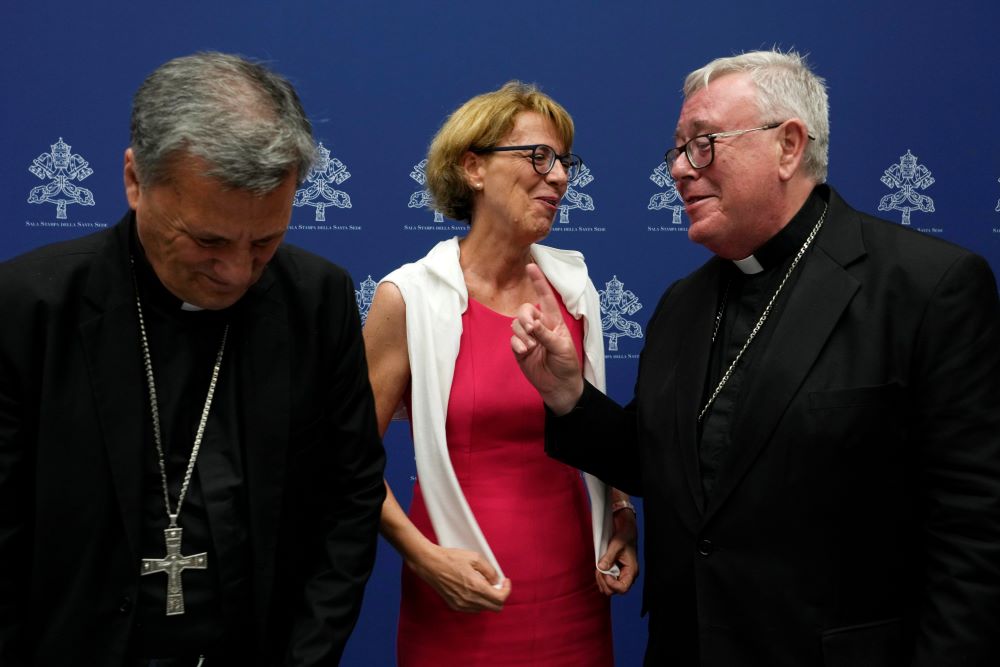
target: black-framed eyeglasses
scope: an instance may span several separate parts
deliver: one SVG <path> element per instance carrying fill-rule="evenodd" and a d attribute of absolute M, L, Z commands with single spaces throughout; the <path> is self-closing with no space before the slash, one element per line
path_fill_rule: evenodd
<path fill-rule="evenodd" d="M 551 172 L 557 160 L 561 163 L 567 174 L 568 181 L 573 181 L 579 174 L 583 165 L 583 161 L 578 155 L 568 152 L 561 155 L 556 153 L 555 149 L 545 144 L 535 145 L 503 146 L 484 148 L 473 148 L 472 152 L 478 154 L 511 151 L 529 151 L 528 155 L 522 156 L 530 160 L 535 171 L 540 175 L 545 175 Z"/>
<path fill-rule="evenodd" d="M 693 169 L 703 169 L 712 164 L 715 155 L 714 146 L 716 139 L 721 138 L 737 136 L 747 133 L 774 129 L 782 125 L 786 121 L 782 121 L 753 128 L 704 134 L 695 136 L 684 144 L 672 148 L 666 152 L 664 158 L 668 171 L 672 170 L 674 163 L 683 151 Z"/>

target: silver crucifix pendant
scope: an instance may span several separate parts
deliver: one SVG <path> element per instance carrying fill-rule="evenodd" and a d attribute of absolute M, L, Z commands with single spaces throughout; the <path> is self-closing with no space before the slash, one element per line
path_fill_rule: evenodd
<path fill-rule="evenodd" d="M 181 575 L 184 569 L 205 569 L 207 565 L 207 552 L 188 556 L 181 555 L 182 528 L 169 527 L 165 529 L 166 555 L 163 559 L 143 559 L 141 569 L 141 575 L 145 575 L 164 571 L 168 575 L 166 605 L 166 616 L 179 615 L 185 613 Z"/>

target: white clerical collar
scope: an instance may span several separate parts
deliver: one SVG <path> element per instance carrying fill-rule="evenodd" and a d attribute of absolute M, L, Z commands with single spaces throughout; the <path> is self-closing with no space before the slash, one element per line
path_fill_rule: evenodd
<path fill-rule="evenodd" d="M 764 270 L 759 261 L 752 254 L 745 258 L 740 260 L 732 260 L 738 269 L 744 274 L 751 275 L 759 273 Z"/>
<path fill-rule="evenodd" d="M 204 310 L 203 308 L 188 302 L 182 302 L 181 309 L 185 311 L 200 311 Z"/>

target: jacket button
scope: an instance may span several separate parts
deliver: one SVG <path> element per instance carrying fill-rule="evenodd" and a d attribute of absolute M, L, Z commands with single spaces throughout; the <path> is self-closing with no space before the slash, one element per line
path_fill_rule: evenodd
<path fill-rule="evenodd" d="M 715 547 L 711 541 L 706 539 L 703 539 L 698 542 L 697 548 L 700 555 L 706 557 L 715 551 Z"/>

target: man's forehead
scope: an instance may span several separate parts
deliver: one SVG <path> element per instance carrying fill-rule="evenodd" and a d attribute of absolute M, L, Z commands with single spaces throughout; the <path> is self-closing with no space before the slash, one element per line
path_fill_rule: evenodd
<path fill-rule="evenodd" d="M 698 118 L 686 120 L 682 117 L 677 126 L 674 134 L 675 138 L 680 138 L 684 136 L 694 136 L 719 131 L 721 127 L 718 121 L 704 118 Z"/>
<path fill-rule="evenodd" d="M 181 221 L 184 229 L 187 233 L 200 238 L 225 240 L 234 241 L 244 239 L 255 241 L 268 240 L 282 236 L 287 230 L 287 224 L 284 220 L 272 221 L 251 221 L 246 224 L 235 224 L 231 222 L 220 222 L 219 218 L 193 216 L 185 218 Z"/>
<path fill-rule="evenodd" d="M 728 74 L 713 80 L 704 88 L 698 90 L 684 101 L 675 131 L 675 138 L 728 130 L 731 124 L 743 121 L 744 117 L 757 115 L 755 91 L 752 83 L 747 75 L 737 74 Z"/>

